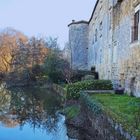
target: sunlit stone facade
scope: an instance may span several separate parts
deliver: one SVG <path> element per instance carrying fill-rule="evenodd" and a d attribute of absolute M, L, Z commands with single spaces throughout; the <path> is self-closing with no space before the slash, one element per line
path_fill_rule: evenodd
<path fill-rule="evenodd" d="M 71 64 L 73 69 L 85 69 L 90 70 L 91 66 L 95 66 L 99 74 L 100 79 L 109 79 L 113 81 L 114 87 L 118 87 L 120 85 L 125 88 L 125 89 L 128 94 L 132 94 L 136 96 L 140 96 L 140 25 L 139 21 L 140 17 L 140 0 L 97 0 L 96 4 L 93 11 L 91 18 L 88 22 L 84 21 L 77 22 L 73 21 L 69 26 L 69 42 L 71 50 Z"/>

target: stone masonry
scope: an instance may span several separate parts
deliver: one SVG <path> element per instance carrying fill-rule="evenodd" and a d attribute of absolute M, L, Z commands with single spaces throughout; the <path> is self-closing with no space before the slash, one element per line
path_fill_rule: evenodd
<path fill-rule="evenodd" d="M 69 27 L 69 43 L 71 50 L 71 65 L 73 69 L 86 70 L 90 70 L 94 66 L 96 67 L 96 71 L 98 71 L 100 79 L 108 79 L 112 80 L 115 88 L 121 85 L 127 93 L 135 96 L 140 97 L 140 25 L 139 21 L 140 17 L 140 0 L 97 0 L 97 1 L 90 19 L 87 21 L 80 21 L 76 22 L 74 21 L 68 25 Z"/>

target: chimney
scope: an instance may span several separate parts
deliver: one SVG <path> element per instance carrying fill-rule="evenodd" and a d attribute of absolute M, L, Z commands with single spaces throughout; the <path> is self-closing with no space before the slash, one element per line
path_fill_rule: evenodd
<path fill-rule="evenodd" d="M 74 21 L 76 20 L 72 20 L 72 23 L 76 22 Z"/>

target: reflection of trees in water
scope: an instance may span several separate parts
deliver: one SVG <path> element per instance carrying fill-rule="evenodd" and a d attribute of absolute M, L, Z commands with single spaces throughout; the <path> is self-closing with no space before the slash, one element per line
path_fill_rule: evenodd
<path fill-rule="evenodd" d="M 50 131 L 55 130 L 57 122 L 58 122 L 58 115 L 56 115 L 56 112 L 60 106 L 58 98 L 52 94 L 45 92 L 48 90 L 38 89 L 31 89 L 33 90 L 27 89 L 26 90 L 20 89 L 15 89 L 17 90 L 13 90 L 9 91 L 11 92 L 9 96 L 11 95 L 10 99 L 10 103 L 9 112 L 5 114 L 5 119 L 8 119 L 5 122 L 1 114 L 0 119 L 3 123 L 8 122 L 10 127 L 10 121 L 12 125 L 13 123 L 14 120 L 16 126 L 18 122 L 20 124 L 21 128 L 25 125 L 23 124 L 29 123 L 35 130 L 35 128 L 39 128 Z M 6 117 L 7 115 L 11 117 Z M 1 105 L 1 101 L 0 99 L 0 103 Z"/>
<path fill-rule="evenodd" d="M 2 125 L 3 123 L 5 127 L 12 128 L 17 127 L 15 126 L 19 125 L 19 123 L 18 119 L 15 119 L 8 115 L 0 115 L 0 120 L 2 123 Z"/>
<path fill-rule="evenodd" d="M 7 127 L 11 128 L 16 126 L 17 124 L 18 126 L 18 120 L 11 118 L 13 117 L 9 114 L 9 110 L 11 101 L 11 96 L 10 91 L 1 86 L 0 89 L 0 122 L 1 120 L 2 124 L 6 125 L 4 126 Z"/>
<path fill-rule="evenodd" d="M 0 87 L 0 113 L 5 112 L 8 110 L 9 110 L 10 105 L 11 97 L 8 90 L 7 90 L 2 87 Z"/>

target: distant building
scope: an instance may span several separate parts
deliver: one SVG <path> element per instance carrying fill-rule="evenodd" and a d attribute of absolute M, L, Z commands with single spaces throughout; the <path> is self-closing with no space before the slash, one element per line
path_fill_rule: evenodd
<path fill-rule="evenodd" d="M 63 50 L 63 58 L 69 62 L 71 65 L 71 51 L 69 43 L 66 43 Z"/>
<path fill-rule="evenodd" d="M 136 96 L 140 96 L 140 25 L 139 21 L 140 17 L 140 0 L 97 0 L 97 1 L 90 19 L 87 21 L 79 21 L 77 22 L 73 20 L 69 25 L 69 42 L 71 50 L 71 64 L 73 69 L 78 69 L 83 70 L 85 69 L 90 70 L 92 66 L 95 66 L 97 71 L 99 72 L 99 79 L 109 79 L 113 81 L 114 87 L 118 87 L 120 85 L 125 88 L 128 93 Z"/>

